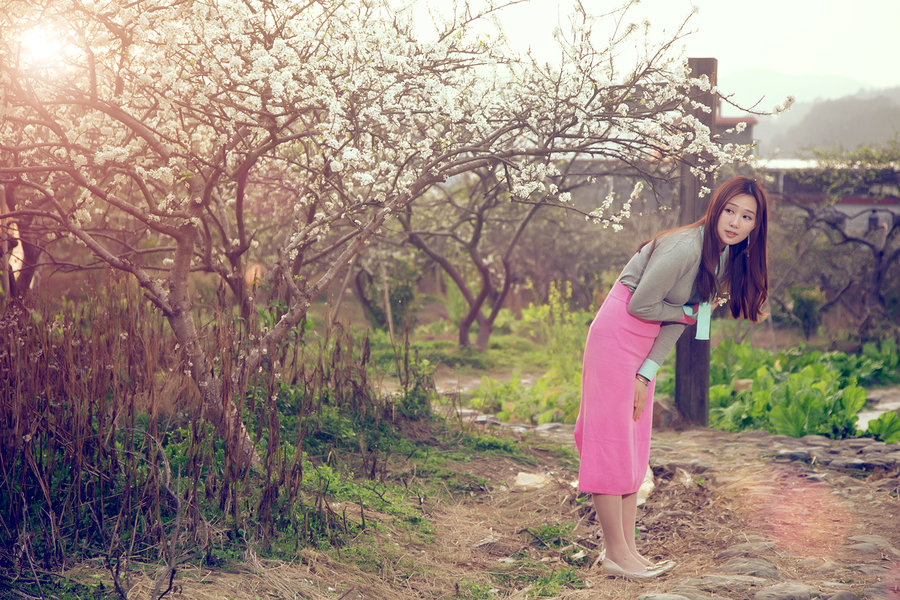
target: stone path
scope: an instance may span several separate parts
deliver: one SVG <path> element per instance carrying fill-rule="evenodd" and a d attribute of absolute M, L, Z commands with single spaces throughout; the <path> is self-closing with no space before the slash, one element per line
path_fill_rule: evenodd
<path fill-rule="evenodd" d="M 900 446 L 863 438 L 835 441 L 819 436 L 793 438 L 758 432 L 727 434 L 710 430 L 695 430 L 686 432 L 662 432 L 656 435 L 653 452 L 656 469 L 678 470 L 713 479 L 720 495 L 737 498 L 746 526 L 744 542 L 733 544 L 713 557 L 718 566 L 702 576 L 681 580 L 664 593 L 645 594 L 638 600 L 716 600 L 724 598 L 751 598 L 755 600 L 848 600 L 856 598 L 900 600 L 900 457 Z"/>

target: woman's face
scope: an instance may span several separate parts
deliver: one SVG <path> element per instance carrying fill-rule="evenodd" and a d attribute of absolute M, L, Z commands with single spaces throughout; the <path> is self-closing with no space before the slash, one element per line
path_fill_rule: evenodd
<path fill-rule="evenodd" d="M 716 232 L 719 240 L 726 245 L 732 245 L 737 244 L 746 239 L 753 230 L 757 221 L 757 202 L 753 196 L 746 194 L 740 194 L 728 200 L 717 222 Z"/>

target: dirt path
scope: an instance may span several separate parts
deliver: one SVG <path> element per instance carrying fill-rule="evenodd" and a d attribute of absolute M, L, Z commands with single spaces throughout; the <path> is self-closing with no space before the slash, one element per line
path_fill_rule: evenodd
<path fill-rule="evenodd" d="M 732 434 L 710 430 L 656 432 L 651 460 L 656 487 L 639 511 L 640 548 L 651 558 L 673 558 L 679 565 L 666 575 L 646 584 L 603 577 L 592 564 L 601 545 L 590 507 L 572 488 L 577 463 L 571 451 L 571 427 L 557 426 L 542 431 L 510 432 L 531 449 L 528 460 L 478 459 L 464 465 L 468 474 L 485 483 L 478 489 L 448 498 L 419 498 L 419 505 L 427 526 L 404 526 L 388 516 L 380 519 L 368 537 L 348 546 L 341 555 L 305 549 L 295 563 L 274 563 L 249 556 L 238 573 L 189 570 L 181 574 L 177 598 L 235 598 L 386 599 L 517 598 L 685 600 L 900 599 L 900 471 L 892 460 L 872 458 L 872 453 L 886 458 L 900 448 L 831 441 L 821 438 L 793 439 L 758 433 Z M 545 476 L 545 486 L 525 491 L 515 490 L 514 482 L 519 471 Z M 561 546 L 537 540 L 542 527 L 570 524 Z M 494 425 L 473 425 L 489 432 L 499 431 Z"/>

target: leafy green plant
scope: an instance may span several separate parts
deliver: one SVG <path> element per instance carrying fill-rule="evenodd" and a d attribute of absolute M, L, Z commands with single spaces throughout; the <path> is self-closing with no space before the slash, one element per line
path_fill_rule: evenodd
<path fill-rule="evenodd" d="M 552 371 L 556 380 L 567 381 L 570 375 L 576 373 L 580 375 L 585 341 L 593 314 L 588 311 L 572 310 L 570 306 L 572 293 L 571 283 L 558 283 L 552 282 L 549 289 L 547 304 L 532 305 L 523 310 L 521 327 L 530 329 L 542 345 L 548 371 Z"/>
<path fill-rule="evenodd" d="M 780 354 L 772 358 L 764 357 L 756 362 L 749 360 L 739 367 L 728 366 L 727 362 L 716 367 L 720 382 L 732 374 L 746 376 L 755 368 L 750 378 L 753 382 L 751 389 L 740 392 L 733 391 L 730 384 L 719 383 L 710 387 L 710 422 L 713 427 L 731 431 L 738 431 L 750 428 L 764 429 L 775 433 L 797 437 L 812 434 L 819 434 L 838 439 L 856 435 L 856 415 L 865 404 L 865 391 L 856 385 L 854 376 L 846 377 L 828 361 L 812 362 L 807 354 Z M 747 352 L 726 347 L 722 353 L 728 361 Z"/>
<path fill-rule="evenodd" d="M 573 422 L 579 411 L 583 348 L 592 315 L 589 311 L 574 311 L 569 308 L 571 297 L 571 285 L 551 283 L 547 304 L 531 305 L 522 311 L 522 318 L 513 329 L 518 335 L 532 337 L 538 345 L 536 364 L 545 370 L 533 383 L 523 383 L 521 369 L 516 369 L 508 381 L 502 382 L 484 376 L 479 387 L 473 390 L 470 403 L 473 407 L 496 414 L 499 419 L 537 424 L 555 421 Z"/>
<path fill-rule="evenodd" d="M 778 367 L 786 372 L 797 371 L 810 364 L 823 364 L 837 371 L 844 382 L 868 386 L 879 385 L 899 381 L 897 341 L 892 338 L 887 338 L 878 343 L 866 343 L 859 354 L 852 354 L 836 351 L 813 350 L 802 346 L 793 349 L 780 352 L 777 356 Z"/>
<path fill-rule="evenodd" d="M 900 442 L 900 416 L 895 412 L 888 412 L 881 415 L 877 418 L 869 422 L 865 436 L 875 437 L 876 440 L 888 443 L 895 443 Z"/>
<path fill-rule="evenodd" d="M 491 435 L 474 433 L 468 435 L 463 438 L 463 442 L 467 447 L 479 452 L 488 452 L 497 451 L 505 453 L 512 456 L 518 455 L 520 451 L 516 442 L 508 438 L 502 438 Z"/>
<path fill-rule="evenodd" d="M 759 374 L 761 369 L 777 370 L 776 361 L 777 357 L 767 350 L 747 344 L 740 344 L 731 339 L 726 339 L 713 348 L 710 354 L 710 385 L 731 385 L 734 380 L 741 379 L 754 378 Z"/>
<path fill-rule="evenodd" d="M 790 374 L 785 381 L 774 385 L 770 399 L 771 410 L 769 414 L 770 430 L 775 433 L 799 437 L 810 434 L 821 434 L 838 440 L 856 434 L 856 414 L 865 406 L 865 391 L 853 384 L 842 388 L 834 371 L 821 364 L 808 366 L 799 372 Z"/>
<path fill-rule="evenodd" d="M 862 349 L 861 359 L 868 359 L 874 363 L 871 373 L 861 378 L 861 382 L 874 384 L 885 383 L 892 383 L 900 381 L 900 352 L 896 338 L 890 337 L 883 340 L 878 344 L 872 343 L 865 343 Z"/>
<path fill-rule="evenodd" d="M 523 381 L 519 372 L 515 371 L 507 381 L 500 381 L 487 377 L 483 377 L 479 386 L 471 392 L 470 405 L 479 410 L 495 414 L 500 420 L 536 424 L 551 422 L 566 422 L 573 421 L 577 414 L 580 397 L 580 373 L 572 373 L 568 381 L 561 380 L 555 371 L 551 370 L 540 377 L 531 385 Z"/>

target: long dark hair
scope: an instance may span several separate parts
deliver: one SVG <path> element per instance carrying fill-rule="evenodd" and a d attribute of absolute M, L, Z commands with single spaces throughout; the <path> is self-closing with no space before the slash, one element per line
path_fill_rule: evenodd
<path fill-rule="evenodd" d="M 696 222 L 686 226 L 662 232 L 641 246 L 652 242 L 654 246 L 661 236 L 674 231 L 703 226 L 704 231 L 701 262 L 696 282 L 698 293 L 703 301 L 709 301 L 717 295 L 730 294 L 729 305 L 733 317 L 756 321 L 765 314 L 760 310 L 767 297 L 768 284 L 767 267 L 767 200 L 765 192 L 755 180 L 742 176 L 737 176 L 726 181 L 718 187 L 704 217 Z M 757 206 L 755 227 L 746 239 L 731 247 L 726 272 L 727 290 L 719 289 L 716 275 L 722 244 L 717 235 L 717 223 L 728 201 L 739 195 L 748 195 L 756 199 Z"/>

